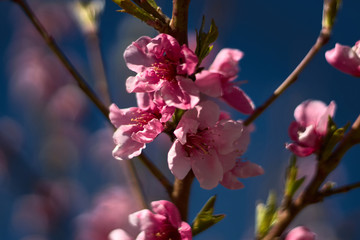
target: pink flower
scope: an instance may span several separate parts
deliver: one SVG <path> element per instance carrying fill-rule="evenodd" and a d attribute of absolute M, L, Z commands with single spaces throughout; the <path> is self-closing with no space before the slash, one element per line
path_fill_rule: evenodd
<path fill-rule="evenodd" d="M 138 75 L 129 77 L 126 82 L 126 87 L 128 92 L 145 92 L 154 93 L 156 99 L 161 98 L 167 105 L 182 109 L 189 109 L 194 107 L 199 101 L 199 91 L 195 84 L 188 76 L 195 72 L 198 61 L 197 57 L 186 45 L 180 46 L 176 39 L 169 35 L 165 34 L 160 34 L 152 39 L 145 36 L 141 37 L 130 45 L 125 51 L 124 56 L 127 65 L 131 70 L 136 72 Z"/>
<path fill-rule="evenodd" d="M 316 234 L 312 232 L 307 228 L 302 226 L 300 226 L 291 230 L 287 235 L 285 239 L 286 240 L 315 240 L 316 238 Z"/>
<path fill-rule="evenodd" d="M 121 160 L 126 159 L 130 159 L 141 154 L 142 149 L 146 147 L 146 143 L 152 142 L 164 129 L 164 123 L 171 118 L 174 108 L 165 106 L 159 109 L 156 105 L 148 106 L 145 109 L 134 107 L 123 109 L 119 109 L 114 103 L 110 107 L 110 112 L 109 117 L 112 123 L 117 129 L 113 135 L 113 139 L 116 145 L 113 151 L 113 156 L 117 159 Z"/>
<path fill-rule="evenodd" d="M 159 201 L 155 201 L 151 203 L 152 208 L 153 212 L 147 209 L 142 210 L 129 215 L 129 220 L 132 225 L 140 228 L 141 232 L 136 238 L 136 240 L 166 240 L 170 239 L 175 240 L 191 240 L 192 238 L 191 228 L 188 223 L 181 221 L 180 213 L 174 204 L 169 201 L 161 200 Z M 116 229 L 111 232 L 109 236 L 110 240 L 132 240 L 129 234 L 121 229 Z"/>
<path fill-rule="evenodd" d="M 219 182 L 223 180 L 224 174 L 231 170 L 233 170 L 236 164 L 236 158 L 242 155 L 246 149 L 249 142 L 249 138 L 244 126 L 240 121 L 236 121 L 230 120 L 220 114 L 219 107 L 214 103 L 210 101 L 206 101 L 197 105 L 196 107 L 187 111 L 182 117 L 174 133 L 177 138 L 170 149 L 168 155 L 168 163 L 170 171 L 179 179 L 183 179 L 188 173 L 192 169 L 201 186 L 206 189 L 211 189 L 217 186 Z M 230 180 L 234 181 L 234 178 L 224 181 L 224 186 L 227 187 L 231 185 Z"/>
<path fill-rule="evenodd" d="M 286 148 L 293 152 L 296 155 L 302 157 L 308 156 L 313 153 L 319 150 L 322 144 L 323 139 L 327 132 L 328 116 L 333 117 L 335 110 L 336 105 L 333 101 L 327 106 L 321 101 L 308 100 L 298 105 L 294 112 L 294 116 L 296 120 L 290 124 L 289 130 L 289 134 L 294 143 L 286 144 Z"/>
<path fill-rule="evenodd" d="M 201 92 L 212 97 L 220 97 L 230 105 L 239 111 L 245 114 L 250 114 L 254 109 L 254 105 L 251 99 L 247 96 L 243 90 L 236 86 L 236 83 L 233 82 L 237 77 L 239 70 L 238 63 L 244 54 L 240 50 L 234 49 L 229 49 L 225 48 L 220 51 L 216 57 L 214 61 L 208 70 L 204 70 L 197 74 L 196 75 L 196 80 L 195 82 Z"/>
<path fill-rule="evenodd" d="M 335 45 L 335 48 L 330 50 L 325 53 L 325 57 L 329 64 L 341 71 L 356 77 L 360 77 L 360 41 L 357 41 L 353 47 L 345 46 L 338 44 Z"/>

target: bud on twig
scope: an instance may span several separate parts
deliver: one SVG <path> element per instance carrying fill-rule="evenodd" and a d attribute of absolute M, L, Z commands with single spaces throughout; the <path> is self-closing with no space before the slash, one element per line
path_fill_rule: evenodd
<path fill-rule="evenodd" d="M 336 16 L 341 3 L 341 0 L 324 0 L 323 11 L 322 27 L 330 30 L 332 29 Z"/>

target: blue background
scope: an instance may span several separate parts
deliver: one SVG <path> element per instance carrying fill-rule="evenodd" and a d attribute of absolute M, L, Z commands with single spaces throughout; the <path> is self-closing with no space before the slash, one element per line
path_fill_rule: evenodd
<path fill-rule="evenodd" d="M 344 1 L 335 24 L 330 42 L 324 47 L 301 74 L 297 82 L 291 87 L 255 121 L 256 130 L 252 135 L 251 143 L 243 158 L 261 165 L 265 170 L 265 175 L 244 180 L 245 188 L 237 191 L 231 191 L 220 186 L 210 191 L 201 189 L 196 180 L 193 184 L 190 209 L 191 220 L 209 197 L 216 194 L 217 198 L 215 213 L 223 213 L 227 215 L 223 221 L 195 238 L 211 240 L 234 239 L 252 239 L 256 203 L 266 200 L 269 189 L 275 189 L 280 196 L 284 178 L 284 171 L 290 155 L 283 145 L 290 140 L 286 131 L 293 118 L 293 112 L 296 106 L 306 99 L 319 99 L 327 104 L 333 99 L 337 105 L 335 121 L 339 126 L 355 120 L 360 111 L 359 79 L 344 74 L 331 67 L 324 58 L 325 51 L 333 48 L 336 42 L 351 46 L 360 39 L 359 16 L 360 1 Z M 278 1 L 208 0 L 191 2 L 189 16 L 189 34 L 194 34 L 195 29 L 200 27 L 202 14 L 206 16 L 208 24 L 213 17 L 219 29 L 219 36 L 208 62 L 212 61 L 216 52 L 225 47 L 241 49 L 246 55 L 240 62 L 239 80 L 248 80 L 242 87 L 257 105 L 261 105 L 296 66 L 314 43 L 321 28 L 322 2 L 309 0 L 299 1 Z M 136 19 L 123 13 L 115 12 L 119 8 L 111 1 L 106 1 L 106 8 L 101 20 L 100 33 L 106 68 L 110 81 L 112 99 L 122 108 L 135 105 L 135 98 L 124 90 L 124 84 L 127 76 L 134 75 L 126 67 L 122 59 L 123 50 L 134 40 L 143 35 L 156 36 L 155 32 Z M 293 225 L 305 225 L 318 233 L 319 239 L 360 239 L 357 229 L 360 212 L 360 190 L 354 190 L 349 193 L 334 196 L 317 205 L 307 208 L 295 221 Z M 36 156 L 36 135 L 29 135 L 31 126 L 22 113 L 24 109 L 12 99 L 9 93 L 11 70 L 8 64 L 12 58 L 10 47 L 16 39 L 15 32 L 23 21 L 23 17 L 17 6 L 10 1 L 0 1 L 0 27 L 1 31 L 0 46 L 0 117 L 9 117 L 26 129 L 23 146 L 20 152 L 27 155 Z M 5 180 L 0 181 L 0 226 L 0 239 L 19 239 L 23 236 L 13 226 L 11 222 L 15 200 L 31 191 L 30 183 L 35 179 L 29 168 L 44 178 L 52 178 L 51 173 L 47 173 L 29 160 L 24 162 L 16 163 Z M 108 178 L 105 172 L 98 173 L 96 165 L 87 163 L 85 158 L 80 164 L 71 167 L 71 177 L 77 179 L 83 186 L 90 198 L 104 186 L 110 182 L 119 183 L 121 179 Z M 340 185 L 359 181 L 359 163 L 360 149 L 357 145 L 347 153 L 339 167 L 330 178 Z M 81 63 L 80 72 L 86 76 L 91 76 L 82 34 L 76 27 L 72 34 L 63 38 L 59 43 L 66 52 L 76 56 L 76 61 Z M 90 204 L 83 204 L 75 210 L 50 234 L 49 239 L 73 239 L 72 219 L 78 214 L 88 208 Z M 146 191 L 148 201 L 161 199 L 167 197 L 156 181 L 137 163 Z M 163 168 L 169 178 L 173 178 L 166 167 L 166 150 L 155 143 L 149 145 L 145 151 L 159 167 Z M 90 104 L 87 120 L 82 122 L 87 132 L 94 132 L 106 124 L 98 111 Z M 167 15 L 171 16 L 171 1 L 157 1 Z M 224 105 L 227 111 L 231 111 L 233 118 L 242 120 L 246 117 L 233 111 Z M 305 168 L 313 163 L 314 159 L 304 159 L 303 164 Z M 110 158 L 102 161 L 116 161 Z M 164 137 L 158 141 L 167 141 Z M 31 6 L 36 1 L 29 1 Z"/>

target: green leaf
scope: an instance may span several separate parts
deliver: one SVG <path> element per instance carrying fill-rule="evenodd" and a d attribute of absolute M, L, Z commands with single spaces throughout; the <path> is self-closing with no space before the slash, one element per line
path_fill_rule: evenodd
<path fill-rule="evenodd" d="M 298 168 L 296 164 L 297 160 L 295 155 L 292 155 L 289 166 L 287 170 L 286 180 L 285 187 L 285 196 L 292 198 L 296 192 L 305 180 L 305 177 L 303 177 L 299 179 L 297 179 Z"/>
<path fill-rule="evenodd" d="M 342 140 L 344 135 L 346 131 L 349 127 L 351 123 L 347 123 L 344 127 L 340 128 L 337 128 L 331 117 L 329 117 L 328 130 L 328 132 L 325 138 L 323 146 L 319 154 L 319 159 L 323 161 L 326 161 L 331 154 L 336 145 Z"/>
<path fill-rule="evenodd" d="M 150 14 L 129 0 L 113 0 L 113 2 L 120 6 L 123 10 L 119 10 L 122 12 L 125 12 L 132 15 L 145 22 L 149 24 L 149 23 L 154 22 L 155 24 L 156 19 Z"/>
<path fill-rule="evenodd" d="M 155 1 L 156 0 L 147 0 L 147 1 L 149 4 L 150 5 L 155 9 L 159 8 L 158 7 L 158 6 Z"/>
<path fill-rule="evenodd" d="M 263 203 L 259 203 L 256 208 L 256 217 L 255 230 L 257 238 L 261 238 L 266 235 L 266 234 L 275 223 L 276 223 L 277 219 L 277 199 L 276 194 L 272 191 L 270 191 L 267 201 L 265 206 Z"/>
<path fill-rule="evenodd" d="M 214 20 L 212 19 L 210 27 L 209 32 L 204 32 L 205 18 L 203 15 L 201 26 L 199 30 L 200 31 L 196 31 L 196 38 L 197 44 L 196 48 L 195 53 L 198 57 L 199 61 L 198 65 L 199 67 L 201 63 L 204 58 L 210 53 L 213 48 L 212 43 L 217 39 L 218 35 L 218 29 L 216 25 Z"/>
<path fill-rule="evenodd" d="M 214 209 L 214 205 L 216 200 L 216 196 L 212 196 L 206 203 L 197 215 L 193 221 L 192 226 L 192 232 L 193 236 L 203 231 L 212 226 L 223 219 L 226 216 L 223 214 L 213 215 Z"/>

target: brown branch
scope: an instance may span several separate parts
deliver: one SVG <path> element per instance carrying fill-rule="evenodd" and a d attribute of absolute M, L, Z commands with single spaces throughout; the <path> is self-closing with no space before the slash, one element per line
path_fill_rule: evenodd
<path fill-rule="evenodd" d="M 330 196 L 342 193 L 345 193 L 357 188 L 360 188 L 360 182 L 356 182 L 358 183 L 355 183 L 340 187 L 327 190 L 324 190 L 319 192 L 317 201 L 321 201 L 325 198 Z"/>
<path fill-rule="evenodd" d="M 172 31 L 171 35 L 176 38 L 181 45 L 183 44 L 187 44 L 188 42 L 187 36 L 188 20 L 188 10 L 190 2 L 190 0 L 173 0 L 173 7 L 172 18 L 170 22 L 170 27 Z"/>
<path fill-rule="evenodd" d="M 190 171 L 187 176 L 183 179 L 182 180 L 178 179 L 175 179 L 174 188 L 171 197 L 172 201 L 177 207 L 178 208 L 181 215 L 183 221 L 187 221 L 188 211 L 189 198 L 190 196 L 191 185 L 193 181 L 194 177 L 194 175 L 192 171 Z"/>
<path fill-rule="evenodd" d="M 284 81 L 274 92 L 261 106 L 257 107 L 251 115 L 244 121 L 244 125 L 246 126 L 250 124 L 266 110 L 284 91 L 297 80 L 299 75 L 323 46 L 329 41 L 330 35 L 330 31 L 324 28 L 321 31 L 315 43 L 303 59 L 299 64 L 293 71 Z"/>

